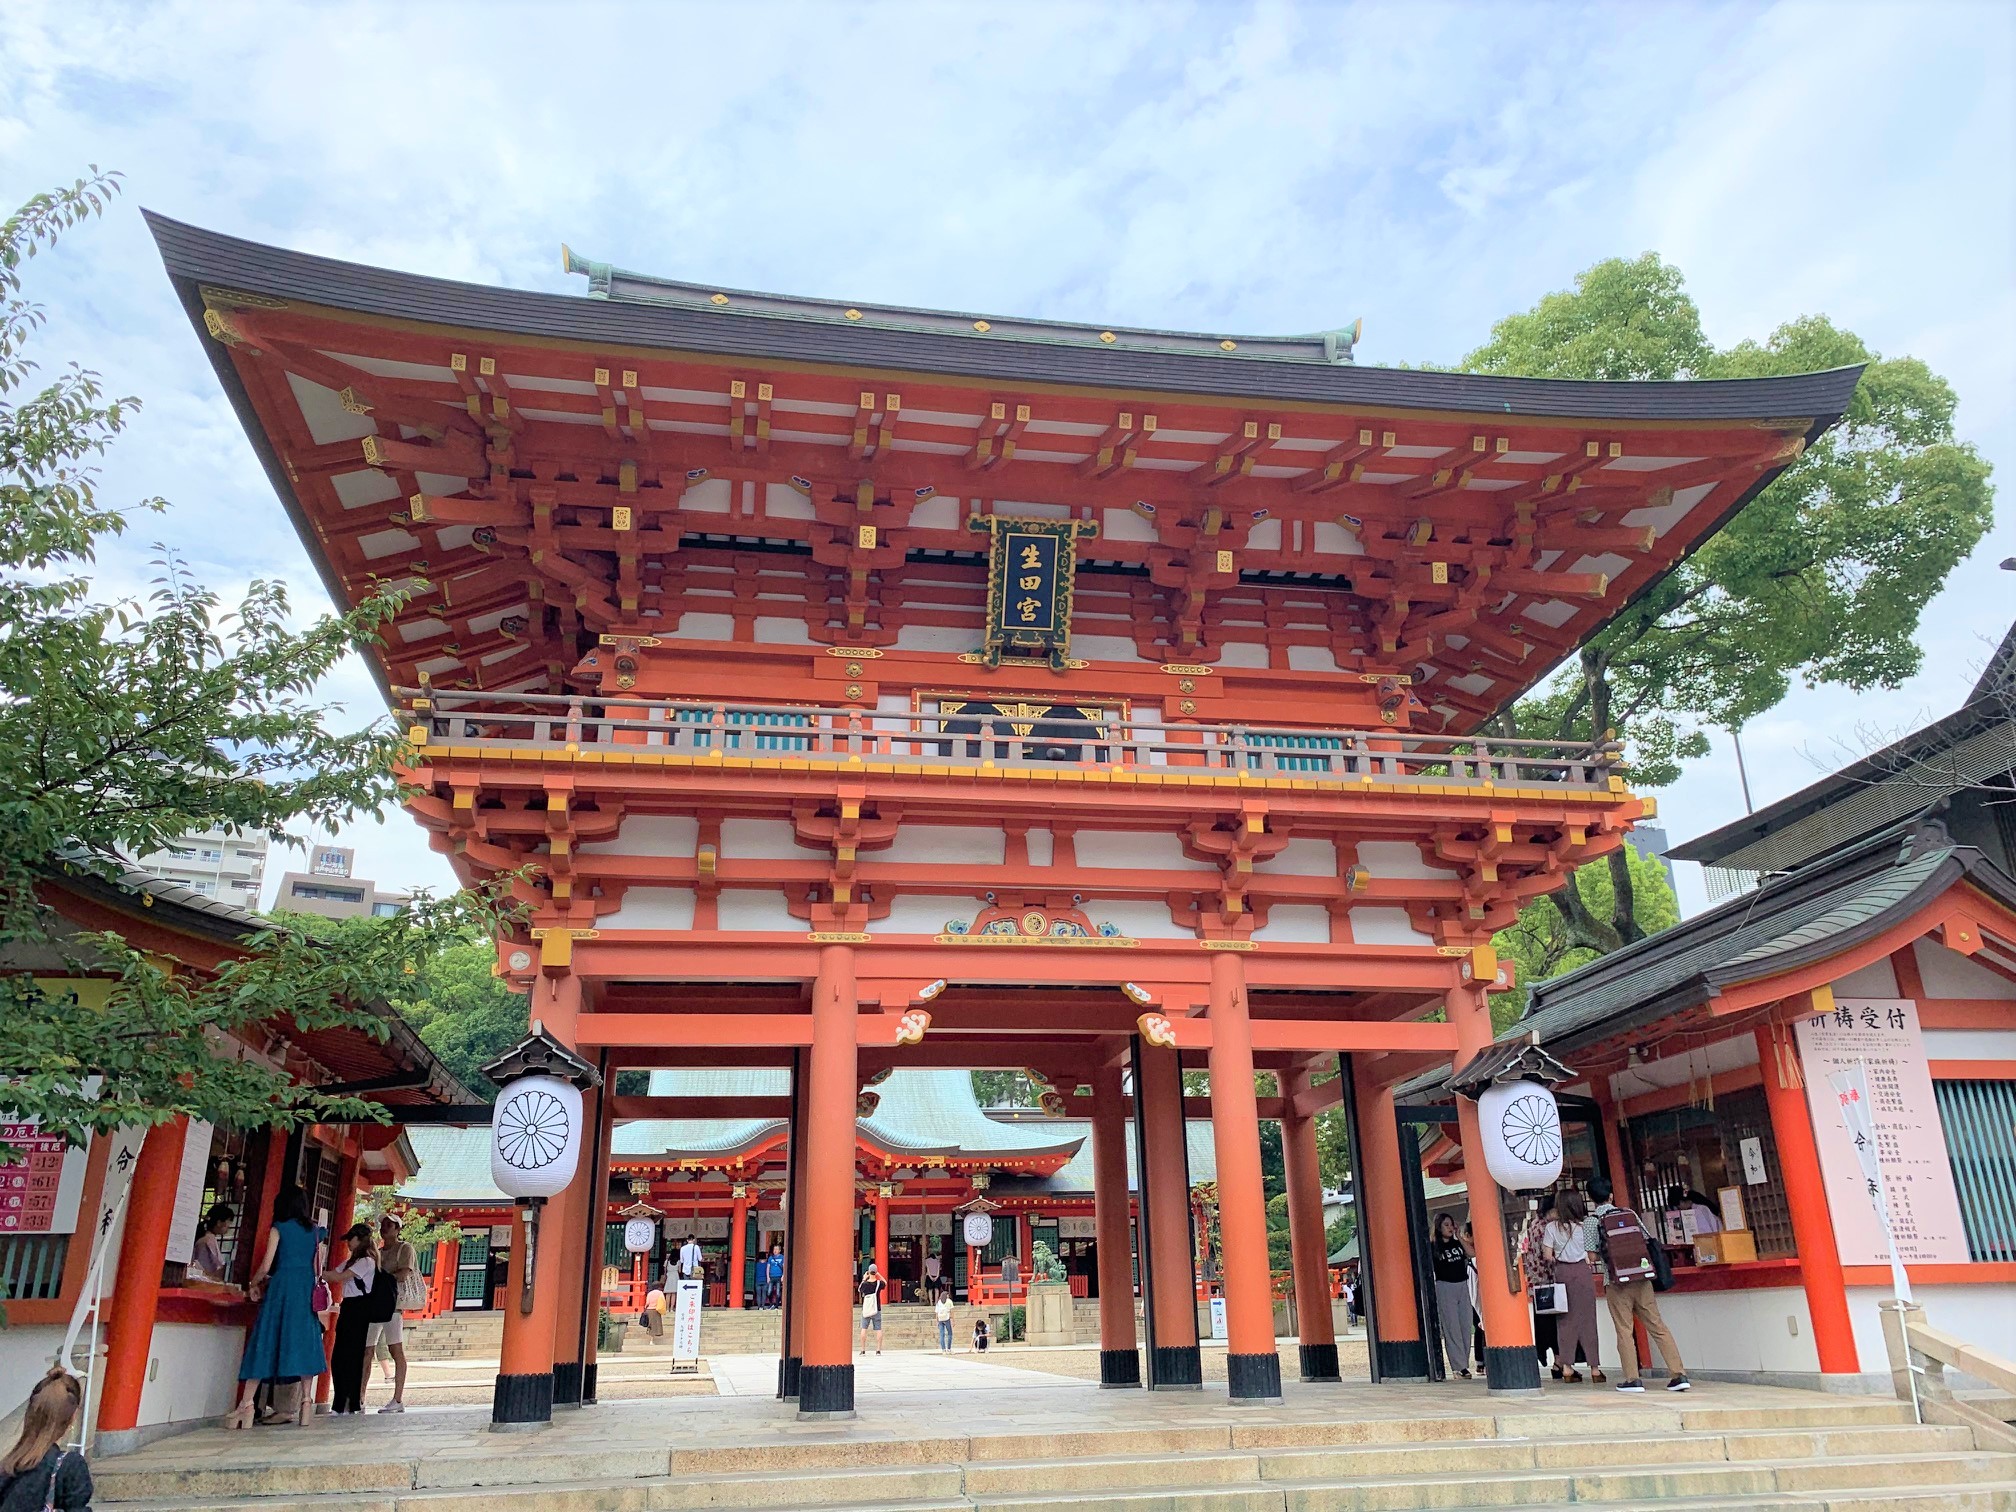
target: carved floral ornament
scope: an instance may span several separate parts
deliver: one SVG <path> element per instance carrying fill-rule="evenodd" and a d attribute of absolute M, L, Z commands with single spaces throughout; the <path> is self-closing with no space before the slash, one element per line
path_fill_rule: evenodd
<path fill-rule="evenodd" d="M 1139 941 L 1122 935 L 1116 925 L 1105 923 L 1096 925 L 1077 907 L 1055 908 L 1039 904 L 1021 907 L 996 904 L 991 900 L 973 921 L 948 920 L 944 931 L 935 937 L 938 943 L 962 945 L 1023 946 L 1132 947 Z"/>

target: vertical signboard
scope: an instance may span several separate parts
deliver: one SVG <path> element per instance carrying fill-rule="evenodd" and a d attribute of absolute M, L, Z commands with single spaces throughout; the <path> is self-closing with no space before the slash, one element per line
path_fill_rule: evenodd
<path fill-rule="evenodd" d="M 1100 529 L 1095 522 L 1075 520 L 1055 521 L 985 515 L 968 518 L 969 529 L 991 535 L 985 641 L 982 656 L 987 666 L 998 666 L 1004 653 L 1044 657 L 1055 670 L 1065 670 L 1070 642 L 1077 539 L 1095 537 Z"/>
<path fill-rule="evenodd" d="M 1841 1261 L 1849 1265 L 1889 1265 L 1890 1251 L 1853 1131 L 1843 1117 L 1839 1093 L 1829 1078 L 1848 1073 L 1858 1061 L 1866 1068 L 1869 1133 L 1894 1234 L 1898 1258 L 1906 1263 L 1965 1263 L 1969 1258 L 1955 1186 L 1933 1094 L 1916 1003 L 1907 999 L 1838 999 L 1830 1011 L 1809 1013 L 1795 1022 L 1807 1098 Z"/>
<path fill-rule="evenodd" d="M 165 1257 L 170 1262 L 187 1264 L 191 1261 L 200 1225 L 202 1199 L 207 1183 L 209 1154 L 214 1135 L 213 1125 L 192 1118 L 187 1125 Z"/>
<path fill-rule="evenodd" d="M 11 1146 L 17 1158 L 0 1168 L 0 1234 L 45 1234 L 75 1231 L 88 1145 L 72 1148 L 63 1136 L 44 1131 L 35 1120 L 0 1122 L 0 1144 Z"/>
<path fill-rule="evenodd" d="M 678 1282 L 673 1300 L 672 1351 L 674 1369 L 698 1363 L 700 1352 L 702 1282 L 696 1279 L 683 1279 Z"/>

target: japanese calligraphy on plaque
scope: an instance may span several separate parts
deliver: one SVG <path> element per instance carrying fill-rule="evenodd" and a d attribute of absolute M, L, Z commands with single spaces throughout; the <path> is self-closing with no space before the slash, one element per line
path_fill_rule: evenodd
<path fill-rule="evenodd" d="M 1004 654 L 1035 655 L 1046 658 L 1054 670 L 1064 671 L 1068 660 L 1077 539 L 1098 535 L 1096 522 L 1037 520 L 997 516 L 973 516 L 968 527 L 991 536 L 984 663 L 995 668 Z"/>
<path fill-rule="evenodd" d="M 1964 1263 L 1969 1259 L 1956 1190 L 1935 1100 L 1915 1001 L 1908 999 L 1840 999 L 1828 1011 L 1803 1014 L 1794 1025 L 1806 1086 L 1806 1095 L 1841 1260 L 1848 1265 L 1887 1265 L 1888 1250 L 1854 1139 L 1859 1137 L 1844 1123 L 1829 1075 L 1860 1061 L 1865 1067 L 1878 1166 L 1900 1258 L 1908 1263 Z"/>

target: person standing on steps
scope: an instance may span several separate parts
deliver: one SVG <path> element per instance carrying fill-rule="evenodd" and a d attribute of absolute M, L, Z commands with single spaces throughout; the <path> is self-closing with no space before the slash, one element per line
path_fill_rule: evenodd
<path fill-rule="evenodd" d="M 1454 1215 L 1445 1211 L 1436 1217 L 1431 1248 L 1438 1325 L 1448 1370 L 1467 1380 L 1473 1377 L 1468 1365 L 1473 1330 L 1470 1285 L 1471 1245 L 1459 1233 Z"/>
<path fill-rule="evenodd" d="M 313 1410 L 313 1391 L 305 1384 L 328 1369 L 316 1307 L 318 1285 L 327 1247 L 325 1231 L 308 1221 L 306 1200 L 299 1186 L 289 1185 L 276 1196 L 262 1254 L 248 1287 L 248 1297 L 259 1304 L 259 1312 L 247 1338 L 241 1360 L 239 1401 L 224 1425 L 239 1430 L 251 1426 L 255 1400 L 262 1382 L 300 1383 L 294 1420 L 305 1427 Z"/>
<path fill-rule="evenodd" d="M 942 1287 L 942 1263 L 939 1255 L 934 1252 L 927 1255 L 923 1262 L 923 1275 L 926 1293 L 935 1300 Z"/>
<path fill-rule="evenodd" d="M 1544 1256 L 1556 1282 L 1565 1288 L 1568 1311 L 1551 1319 L 1556 1324 L 1556 1377 L 1571 1385 L 1583 1380 L 1573 1363 L 1585 1356 L 1590 1366 L 1590 1379 L 1598 1384 L 1608 1380 L 1601 1368 L 1596 1324 L 1594 1278 L 1589 1261 L 1586 1238 L 1587 1203 L 1581 1192 L 1571 1187 L 1560 1192 L 1541 1235 Z"/>
<path fill-rule="evenodd" d="M 362 1412 L 362 1391 L 368 1367 L 367 1347 L 373 1286 L 377 1279 L 378 1263 L 373 1232 L 367 1224 L 357 1223 L 342 1237 L 348 1249 L 345 1259 L 325 1272 L 325 1278 L 338 1293 L 340 1306 L 330 1364 L 332 1379 L 331 1415 L 354 1415 Z"/>
<path fill-rule="evenodd" d="M 1651 1236 L 1637 1213 L 1611 1203 L 1613 1188 L 1609 1179 L 1597 1177 L 1587 1185 L 1592 1205 L 1584 1222 L 1585 1245 L 1601 1257 L 1607 1288 L 1606 1298 L 1618 1343 L 1622 1371 L 1616 1389 L 1621 1392 L 1643 1392 L 1634 1324 L 1641 1320 L 1670 1373 L 1665 1389 L 1679 1393 L 1692 1389 L 1679 1350 L 1664 1321 L 1654 1295 L 1650 1254 Z"/>
<path fill-rule="evenodd" d="M 953 1303 L 948 1292 L 938 1288 L 935 1292 L 934 1310 L 940 1353 L 950 1355 L 953 1350 Z"/>
<path fill-rule="evenodd" d="M 875 1341 L 875 1351 L 879 1356 L 883 1351 L 883 1327 L 882 1302 L 886 1287 L 871 1259 L 863 1270 L 859 1285 L 860 1305 L 860 1352 L 866 1354 L 871 1331 Z"/>
<path fill-rule="evenodd" d="M 704 1256 L 696 1236 L 689 1232 L 678 1253 L 678 1274 L 680 1279 L 691 1280 L 704 1280 L 705 1269 Z"/>

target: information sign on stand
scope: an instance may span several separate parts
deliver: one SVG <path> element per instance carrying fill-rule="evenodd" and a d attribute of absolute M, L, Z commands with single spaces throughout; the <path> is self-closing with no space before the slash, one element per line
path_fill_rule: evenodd
<path fill-rule="evenodd" d="M 673 1303 L 672 1342 L 672 1374 L 697 1374 L 700 1356 L 701 1323 L 703 1283 L 697 1279 L 682 1279 L 677 1283 Z"/>
<path fill-rule="evenodd" d="M 1215 1340 L 1228 1339 L 1228 1330 L 1225 1298 L 1221 1296 L 1212 1296 L 1209 1300 L 1210 1337 Z"/>

